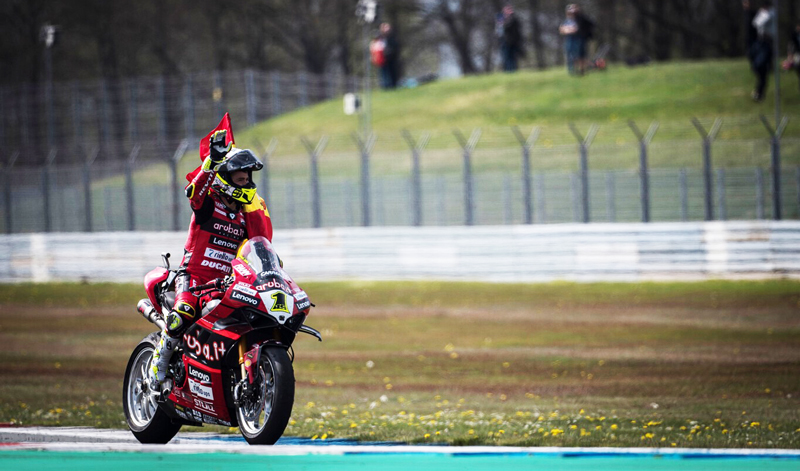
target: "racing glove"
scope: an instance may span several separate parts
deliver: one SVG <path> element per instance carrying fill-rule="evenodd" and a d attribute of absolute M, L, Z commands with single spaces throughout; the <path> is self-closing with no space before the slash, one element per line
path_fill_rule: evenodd
<path fill-rule="evenodd" d="M 226 144 L 227 130 L 220 130 L 213 133 L 209 139 L 209 148 L 210 152 L 209 157 L 204 160 L 203 165 L 203 170 L 207 172 L 210 171 L 216 171 L 217 169 L 223 161 L 226 155 L 232 149 L 232 143 Z"/>

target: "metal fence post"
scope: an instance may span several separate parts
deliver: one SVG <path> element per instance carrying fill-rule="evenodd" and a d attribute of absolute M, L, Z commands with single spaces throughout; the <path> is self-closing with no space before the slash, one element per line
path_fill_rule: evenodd
<path fill-rule="evenodd" d="M 273 154 L 278 143 L 277 139 L 273 137 L 270 140 L 268 145 L 265 149 L 257 138 L 255 140 L 258 148 L 264 148 L 264 150 L 261 155 L 261 159 L 263 166 L 262 170 L 260 171 L 261 177 L 262 198 L 268 203 L 270 200 L 269 157 Z"/>
<path fill-rule="evenodd" d="M 474 199 L 473 180 L 471 164 L 471 154 L 476 146 L 481 135 L 481 129 L 476 127 L 467 141 L 458 129 L 452 131 L 461 146 L 463 151 L 463 169 L 464 191 L 465 225 L 470 226 L 474 224 Z"/>
<path fill-rule="evenodd" d="M 540 127 L 535 126 L 526 140 L 517 126 L 513 126 L 512 131 L 516 137 L 522 149 L 522 177 L 523 197 L 524 219 L 525 224 L 533 224 L 533 194 L 531 178 L 531 172 L 530 153 L 540 134 Z"/>
<path fill-rule="evenodd" d="M 403 130 L 401 133 L 412 152 L 412 173 L 411 177 L 412 197 L 412 224 L 415 226 L 422 226 L 422 196 L 421 181 L 420 158 L 422 150 L 426 147 L 430 139 L 430 134 L 426 132 L 422 134 L 420 140 L 415 142 L 409 131 Z"/>
<path fill-rule="evenodd" d="M 43 184 L 44 202 L 45 232 L 52 232 L 51 202 L 51 184 L 50 179 L 51 169 L 57 154 L 57 150 L 53 147 L 49 152 L 43 172 L 42 178 Z"/>
<path fill-rule="evenodd" d="M 172 194 L 171 211 L 173 217 L 172 222 L 172 231 L 180 231 L 180 194 L 182 193 L 179 185 L 178 172 L 178 165 L 189 146 L 189 139 L 182 139 L 169 161 Z"/>
<path fill-rule="evenodd" d="M 778 127 L 774 131 L 769 122 L 765 116 L 761 114 L 760 118 L 771 138 L 771 161 L 772 173 L 771 171 L 773 196 L 772 202 L 773 220 L 782 220 L 781 186 L 780 140 L 788 122 L 788 118 L 784 116 L 780 123 L 776 123 Z"/>
<path fill-rule="evenodd" d="M 93 206 L 92 202 L 91 185 L 91 167 L 99 154 L 99 148 L 95 148 L 84 161 L 83 166 L 84 206 L 85 214 L 85 219 L 84 232 L 92 232 L 93 228 L 93 214 L 92 210 Z"/>
<path fill-rule="evenodd" d="M 125 184 L 127 205 L 127 209 L 128 231 L 135 231 L 135 207 L 133 181 L 133 167 L 136 159 L 141 149 L 141 145 L 135 144 L 126 162 L 125 173 Z"/>
<path fill-rule="evenodd" d="M 309 154 L 310 162 L 310 174 L 312 213 L 312 223 L 313 227 L 317 228 L 321 227 L 321 209 L 319 185 L 318 166 L 318 159 L 328 142 L 328 136 L 322 136 L 315 148 L 305 137 L 301 137 L 302 142 Z"/>
<path fill-rule="evenodd" d="M 14 165 L 20 154 L 17 150 L 11 156 L 4 172 L 5 176 L 4 188 L 5 194 L 5 207 L 6 229 L 6 234 L 11 234 L 13 231 L 13 221 L 12 212 L 13 208 L 12 203 L 13 192 L 11 187 L 13 182 L 11 172 Z"/>
<path fill-rule="evenodd" d="M 714 219 L 713 212 L 713 180 L 711 154 L 711 146 L 722 124 L 721 118 L 716 118 L 712 126 L 711 130 L 707 132 L 696 117 L 692 117 L 692 122 L 703 139 L 703 163 L 705 220 L 710 221 Z"/>
<path fill-rule="evenodd" d="M 599 128 L 596 124 L 592 124 L 587 134 L 586 138 L 583 138 L 573 123 L 569 123 L 569 127 L 579 144 L 580 154 L 580 171 L 581 193 L 581 200 L 582 222 L 586 223 L 590 222 L 589 187 L 588 156 L 588 149 L 597 133 Z"/>
<path fill-rule="evenodd" d="M 366 227 L 370 226 L 370 185 L 369 158 L 376 141 L 376 135 L 370 131 L 365 142 L 361 138 L 356 132 L 352 134 L 354 140 L 359 148 L 361 159 L 361 189 L 362 211 L 362 225 Z"/>
<path fill-rule="evenodd" d="M 648 155 L 648 147 L 654 136 L 659 126 L 658 122 L 652 122 L 646 134 L 643 135 L 632 119 L 628 123 L 631 129 L 638 139 L 640 148 L 640 166 L 639 170 L 640 176 L 640 193 L 642 213 L 641 217 L 643 222 L 650 222 L 650 201 L 649 178 Z"/>

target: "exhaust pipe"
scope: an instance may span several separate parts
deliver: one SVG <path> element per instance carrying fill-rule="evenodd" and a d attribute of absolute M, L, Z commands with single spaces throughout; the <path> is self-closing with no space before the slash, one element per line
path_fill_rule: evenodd
<path fill-rule="evenodd" d="M 158 315 L 155 308 L 152 304 L 149 299 L 141 299 L 137 305 L 137 310 L 145 319 L 159 327 L 160 330 L 166 330 L 166 323 L 162 317 Z"/>

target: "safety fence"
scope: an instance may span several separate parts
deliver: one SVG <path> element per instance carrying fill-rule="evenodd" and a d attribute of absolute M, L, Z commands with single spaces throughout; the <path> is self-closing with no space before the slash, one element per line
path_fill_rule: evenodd
<path fill-rule="evenodd" d="M 28 84 L 0 86 L 0 140 L 6 149 L 19 149 L 28 151 L 26 159 L 40 165 L 53 149 L 57 149 L 59 161 L 63 163 L 81 163 L 92 148 L 100 147 L 115 160 L 122 160 L 134 144 L 144 141 L 170 146 L 184 138 L 192 140 L 208 133 L 226 111 L 234 115 L 237 128 L 254 125 L 262 120 L 354 91 L 359 85 L 359 78 L 330 74 L 326 75 L 241 70 L 209 73 L 191 73 L 180 76 L 135 77 L 117 80 L 78 81 L 36 85 Z M 156 154 L 143 156 L 157 158 L 157 149 L 152 149 Z M 146 154 L 150 149 L 141 149 Z"/>
<path fill-rule="evenodd" d="M 263 139 L 252 147 L 265 163 L 265 170 L 254 175 L 277 229 L 355 226 L 421 226 L 527 224 L 578 222 L 647 222 L 778 219 L 798 219 L 800 203 L 800 138 L 783 136 L 787 120 L 774 130 L 766 120 L 695 120 L 690 123 L 663 123 L 660 128 L 667 139 L 653 140 L 657 122 L 644 133 L 633 123 L 589 127 L 584 136 L 579 126 L 475 129 L 470 132 L 397 132 L 363 137 L 359 135 Z M 155 143 L 133 146 L 122 161 L 97 161 L 97 147 L 82 163 L 61 163 L 54 149 L 43 166 L 29 166 L 17 152 L 3 171 L 3 190 L 0 194 L 0 233 L 122 231 L 176 231 L 186 229 L 191 213 L 183 195 L 184 175 L 199 165 L 195 142 L 185 139 L 173 147 Z"/>
<path fill-rule="evenodd" d="M 754 221 L 716 222 L 677 223 L 576 224 L 452 227 L 361 227 L 276 231 L 273 243 L 284 261 L 286 270 L 299 282 L 315 280 L 459 280 L 477 282 L 541 282 L 557 280 L 603 281 L 683 280 L 799 277 L 800 273 L 800 221 Z M 173 265 L 179 263 L 186 232 L 112 232 L 69 234 L 26 234 L 0 235 L 0 282 L 46 281 L 139 282 L 148 271 L 161 264 L 160 252 L 171 252 Z"/>

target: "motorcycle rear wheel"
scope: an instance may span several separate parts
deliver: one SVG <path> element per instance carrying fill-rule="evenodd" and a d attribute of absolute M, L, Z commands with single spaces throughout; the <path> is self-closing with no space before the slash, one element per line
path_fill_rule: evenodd
<path fill-rule="evenodd" d="M 279 347 L 268 347 L 261 350 L 258 375 L 255 382 L 256 389 L 250 394 L 246 396 L 236 408 L 236 412 L 240 430 L 246 441 L 251 444 L 272 445 L 282 436 L 291 415 L 294 400 L 295 386 L 295 379 L 291 361 L 286 350 Z"/>
<path fill-rule="evenodd" d="M 130 357 L 126 370 L 123 388 L 123 407 L 127 423 L 131 431 L 138 441 L 143 443 L 166 444 L 176 435 L 181 427 L 181 424 L 176 424 L 158 407 L 154 395 L 144 390 L 143 386 L 147 379 L 147 369 L 155 349 L 160 334 L 156 332 L 145 337 L 136 347 Z"/>

